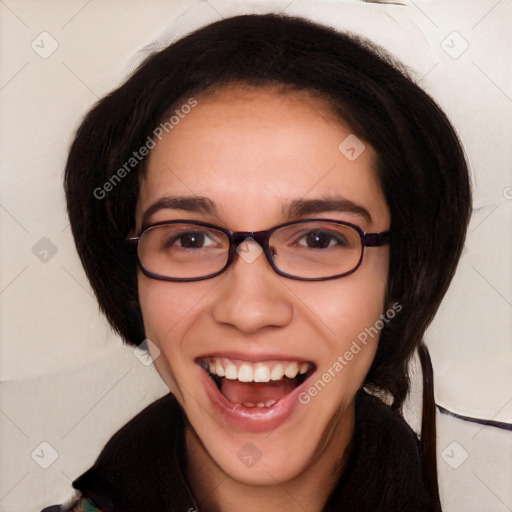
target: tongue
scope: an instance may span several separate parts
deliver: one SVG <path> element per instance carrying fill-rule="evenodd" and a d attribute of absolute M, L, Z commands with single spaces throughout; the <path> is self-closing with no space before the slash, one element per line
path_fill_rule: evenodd
<path fill-rule="evenodd" d="M 246 383 L 235 380 L 230 380 L 223 378 L 221 384 L 220 390 L 227 400 L 233 403 L 239 404 L 244 403 L 264 403 L 273 400 L 277 402 L 281 399 L 296 387 L 295 381 L 284 378 L 278 381 L 273 381 L 266 383 Z"/>

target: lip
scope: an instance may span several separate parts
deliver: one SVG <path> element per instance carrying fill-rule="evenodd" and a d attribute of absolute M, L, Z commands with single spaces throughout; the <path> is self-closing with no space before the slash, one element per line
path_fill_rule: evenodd
<path fill-rule="evenodd" d="M 288 419 L 301 404 L 298 399 L 298 395 L 310 386 L 309 382 L 316 370 L 309 375 L 302 383 L 275 404 L 269 407 L 257 408 L 251 408 L 229 402 L 221 393 L 214 382 L 202 367 L 198 365 L 198 369 L 200 373 L 200 380 L 205 389 L 216 416 L 220 417 L 222 423 L 227 424 L 230 429 L 246 433 L 259 433 L 272 431 L 277 428 Z M 273 355 L 264 359 L 247 359 L 247 355 L 242 356 L 238 354 L 236 358 L 255 362 L 271 359 L 281 359 Z M 225 352 L 222 357 L 229 357 Z M 210 355 L 205 357 L 221 357 Z M 286 360 L 292 359 L 287 356 Z"/>

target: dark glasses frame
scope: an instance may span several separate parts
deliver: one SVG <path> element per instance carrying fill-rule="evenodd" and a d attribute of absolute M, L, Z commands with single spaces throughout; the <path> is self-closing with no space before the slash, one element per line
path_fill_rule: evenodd
<path fill-rule="evenodd" d="M 217 276 L 226 271 L 233 263 L 238 246 L 250 237 L 260 245 L 272 269 L 279 275 L 296 280 L 309 281 L 324 281 L 343 277 L 354 273 L 360 266 L 363 259 L 365 247 L 376 247 L 388 244 L 390 240 L 390 230 L 379 233 L 367 233 L 358 226 L 347 222 L 329 219 L 315 218 L 287 222 L 262 231 L 244 231 L 234 232 L 216 225 L 196 220 L 172 220 L 153 223 L 141 229 L 137 236 L 125 238 L 125 245 L 128 250 L 135 251 L 138 264 L 144 274 L 149 277 L 160 280 L 176 282 L 186 282 L 206 280 Z M 326 222 L 346 226 L 353 229 L 359 234 L 361 241 L 361 254 L 355 267 L 349 271 L 331 276 L 310 278 L 291 275 L 281 270 L 275 265 L 269 244 L 270 237 L 275 231 L 288 226 L 311 222 Z M 173 278 L 156 274 L 145 268 L 139 258 L 137 248 L 143 234 L 148 230 L 155 227 L 173 224 L 190 224 L 213 229 L 223 233 L 227 236 L 230 243 L 227 261 L 223 268 L 209 275 L 191 278 Z"/>

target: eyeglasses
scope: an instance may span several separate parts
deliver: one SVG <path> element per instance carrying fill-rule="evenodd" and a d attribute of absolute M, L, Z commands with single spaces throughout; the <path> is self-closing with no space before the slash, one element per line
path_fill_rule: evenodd
<path fill-rule="evenodd" d="M 355 272 L 362 262 L 365 247 L 377 247 L 389 243 L 389 231 L 378 233 L 366 233 L 356 225 L 341 221 L 321 219 L 307 219 L 279 225 L 264 231 L 250 232 L 234 232 L 205 222 L 184 220 L 173 220 L 156 223 L 143 228 L 136 237 L 128 237 L 125 242 L 127 248 L 136 251 L 139 266 L 144 274 L 155 279 L 171 281 L 197 281 L 212 278 L 224 272 L 233 263 L 236 254 L 249 261 L 244 255 L 250 248 L 244 244 L 258 243 L 258 251 L 263 251 L 273 270 L 281 276 L 306 281 L 318 281 L 339 278 Z"/>

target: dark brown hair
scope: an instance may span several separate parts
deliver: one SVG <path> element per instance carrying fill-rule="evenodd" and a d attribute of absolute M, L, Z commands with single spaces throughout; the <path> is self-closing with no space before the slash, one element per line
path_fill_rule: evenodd
<path fill-rule="evenodd" d="M 461 145 L 448 119 L 433 100 L 407 76 L 407 72 L 381 49 L 362 39 L 298 18 L 269 14 L 237 16 L 217 22 L 198 30 L 148 58 L 123 85 L 103 99 L 89 112 L 78 130 L 70 151 L 65 173 L 65 184 L 69 216 L 79 255 L 101 308 L 112 326 L 126 342 L 136 345 L 144 340 L 144 328 L 138 303 L 136 262 L 133 254 L 125 250 L 124 239 L 133 227 L 139 180 L 145 169 L 145 159 L 99 198 L 96 191 L 112 178 L 153 134 L 163 117 L 191 97 L 233 83 L 308 91 L 325 99 L 334 113 L 345 120 L 357 136 L 371 145 L 378 155 L 378 177 L 391 212 L 390 271 L 388 285 L 388 306 L 396 302 L 402 306 L 401 312 L 382 329 L 376 357 L 364 383 L 366 387 L 392 395 L 394 409 L 400 410 L 409 388 L 407 366 L 412 354 L 419 348 L 424 372 L 424 407 L 422 439 L 427 485 L 438 502 L 435 456 L 435 409 L 430 361 L 422 342 L 425 330 L 433 318 L 453 276 L 462 249 L 471 208 L 469 175 Z"/>

